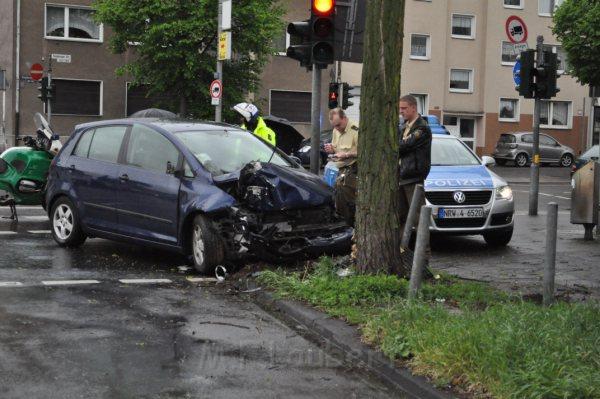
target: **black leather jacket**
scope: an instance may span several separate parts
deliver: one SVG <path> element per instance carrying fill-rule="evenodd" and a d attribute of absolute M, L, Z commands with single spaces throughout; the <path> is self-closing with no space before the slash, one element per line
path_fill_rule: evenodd
<path fill-rule="evenodd" d="M 419 182 L 423 182 L 428 175 L 431 167 L 431 152 L 432 134 L 427 122 L 420 116 L 415 121 L 410 130 L 407 138 L 403 140 L 404 127 L 401 127 L 399 133 L 400 143 L 399 147 L 400 165 L 400 184 L 406 184 Z"/>

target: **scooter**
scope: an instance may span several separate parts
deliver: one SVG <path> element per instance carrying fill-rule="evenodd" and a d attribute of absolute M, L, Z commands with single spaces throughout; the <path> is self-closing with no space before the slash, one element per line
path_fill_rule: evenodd
<path fill-rule="evenodd" d="M 62 147 L 58 135 L 54 134 L 48 123 L 40 113 L 35 113 L 34 118 L 37 137 L 26 136 L 16 139 L 23 142 L 22 146 L 9 148 L 0 155 L 0 206 L 8 206 L 11 211 L 10 219 L 18 221 L 16 205 L 44 205 L 44 194 L 50 166 L 52 160 Z"/>

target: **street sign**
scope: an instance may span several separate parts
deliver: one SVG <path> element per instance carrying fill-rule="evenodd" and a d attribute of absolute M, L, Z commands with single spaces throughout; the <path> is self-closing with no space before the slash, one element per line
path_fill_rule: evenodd
<path fill-rule="evenodd" d="M 221 32 L 219 36 L 218 61 L 231 60 L 231 31 Z"/>
<path fill-rule="evenodd" d="M 69 54 L 51 54 L 51 58 L 59 63 L 71 63 L 71 55 Z"/>
<path fill-rule="evenodd" d="M 526 42 L 528 34 L 527 28 L 525 22 L 520 17 L 513 15 L 507 19 L 505 28 L 507 36 L 512 43 L 522 43 Z"/>
<path fill-rule="evenodd" d="M 222 97 L 222 82 L 219 80 L 215 80 L 211 83 L 210 88 L 211 101 L 212 105 L 219 105 Z"/>
<path fill-rule="evenodd" d="M 232 1 L 230 0 L 223 0 L 222 4 L 221 23 L 221 30 L 224 31 L 230 30 L 232 27 L 232 21 L 231 17 L 232 7 Z"/>
<path fill-rule="evenodd" d="M 513 79 L 516 86 L 520 86 L 521 82 L 520 72 L 521 70 L 521 63 L 519 59 L 515 64 L 513 68 Z"/>
<path fill-rule="evenodd" d="M 43 76 L 43 74 L 44 70 L 42 65 L 38 63 L 35 63 L 31 66 L 30 71 L 30 77 L 35 81 L 39 81 Z"/>

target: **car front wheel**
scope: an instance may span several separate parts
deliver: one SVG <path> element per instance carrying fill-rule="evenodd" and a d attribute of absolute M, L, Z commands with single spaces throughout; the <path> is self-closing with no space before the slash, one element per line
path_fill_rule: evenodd
<path fill-rule="evenodd" d="M 224 247 L 221 239 L 214 230 L 209 220 L 202 215 L 197 215 L 194 219 L 191 234 L 191 248 L 194 265 L 197 271 L 204 274 L 208 274 L 214 272 L 216 266 L 224 260 Z"/>
<path fill-rule="evenodd" d="M 492 231 L 483 234 L 484 239 L 489 246 L 496 247 L 503 247 L 507 245 L 511 241 L 513 233 L 513 227 L 504 230 Z"/>
<path fill-rule="evenodd" d="M 560 164 L 563 167 L 570 167 L 573 163 L 573 156 L 570 154 L 565 154 L 561 157 Z"/>
<path fill-rule="evenodd" d="M 82 230 L 80 220 L 75 207 L 71 201 L 66 197 L 62 197 L 53 204 L 51 212 L 52 232 L 53 237 L 59 246 L 66 247 L 76 247 L 82 245 L 86 239 L 86 237 Z"/>
<path fill-rule="evenodd" d="M 515 161 L 516 166 L 521 167 L 525 167 L 527 164 L 529 160 L 527 154 L 523 153 L 521 153 L 516 156 Z"/>

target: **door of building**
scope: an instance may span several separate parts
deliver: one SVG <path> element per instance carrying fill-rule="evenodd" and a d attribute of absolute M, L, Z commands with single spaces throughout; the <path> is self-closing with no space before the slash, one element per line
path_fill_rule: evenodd
<path fill-rule="evenodd" d="M 471 117 L 465 117 L 449 115 L 444 115 L 443 121 L 445 126 L 450 133 L 454 136 L 459 138 L 472 149 L 475 150 L 476 132 L 476 126 L 475 119 Z"/>

